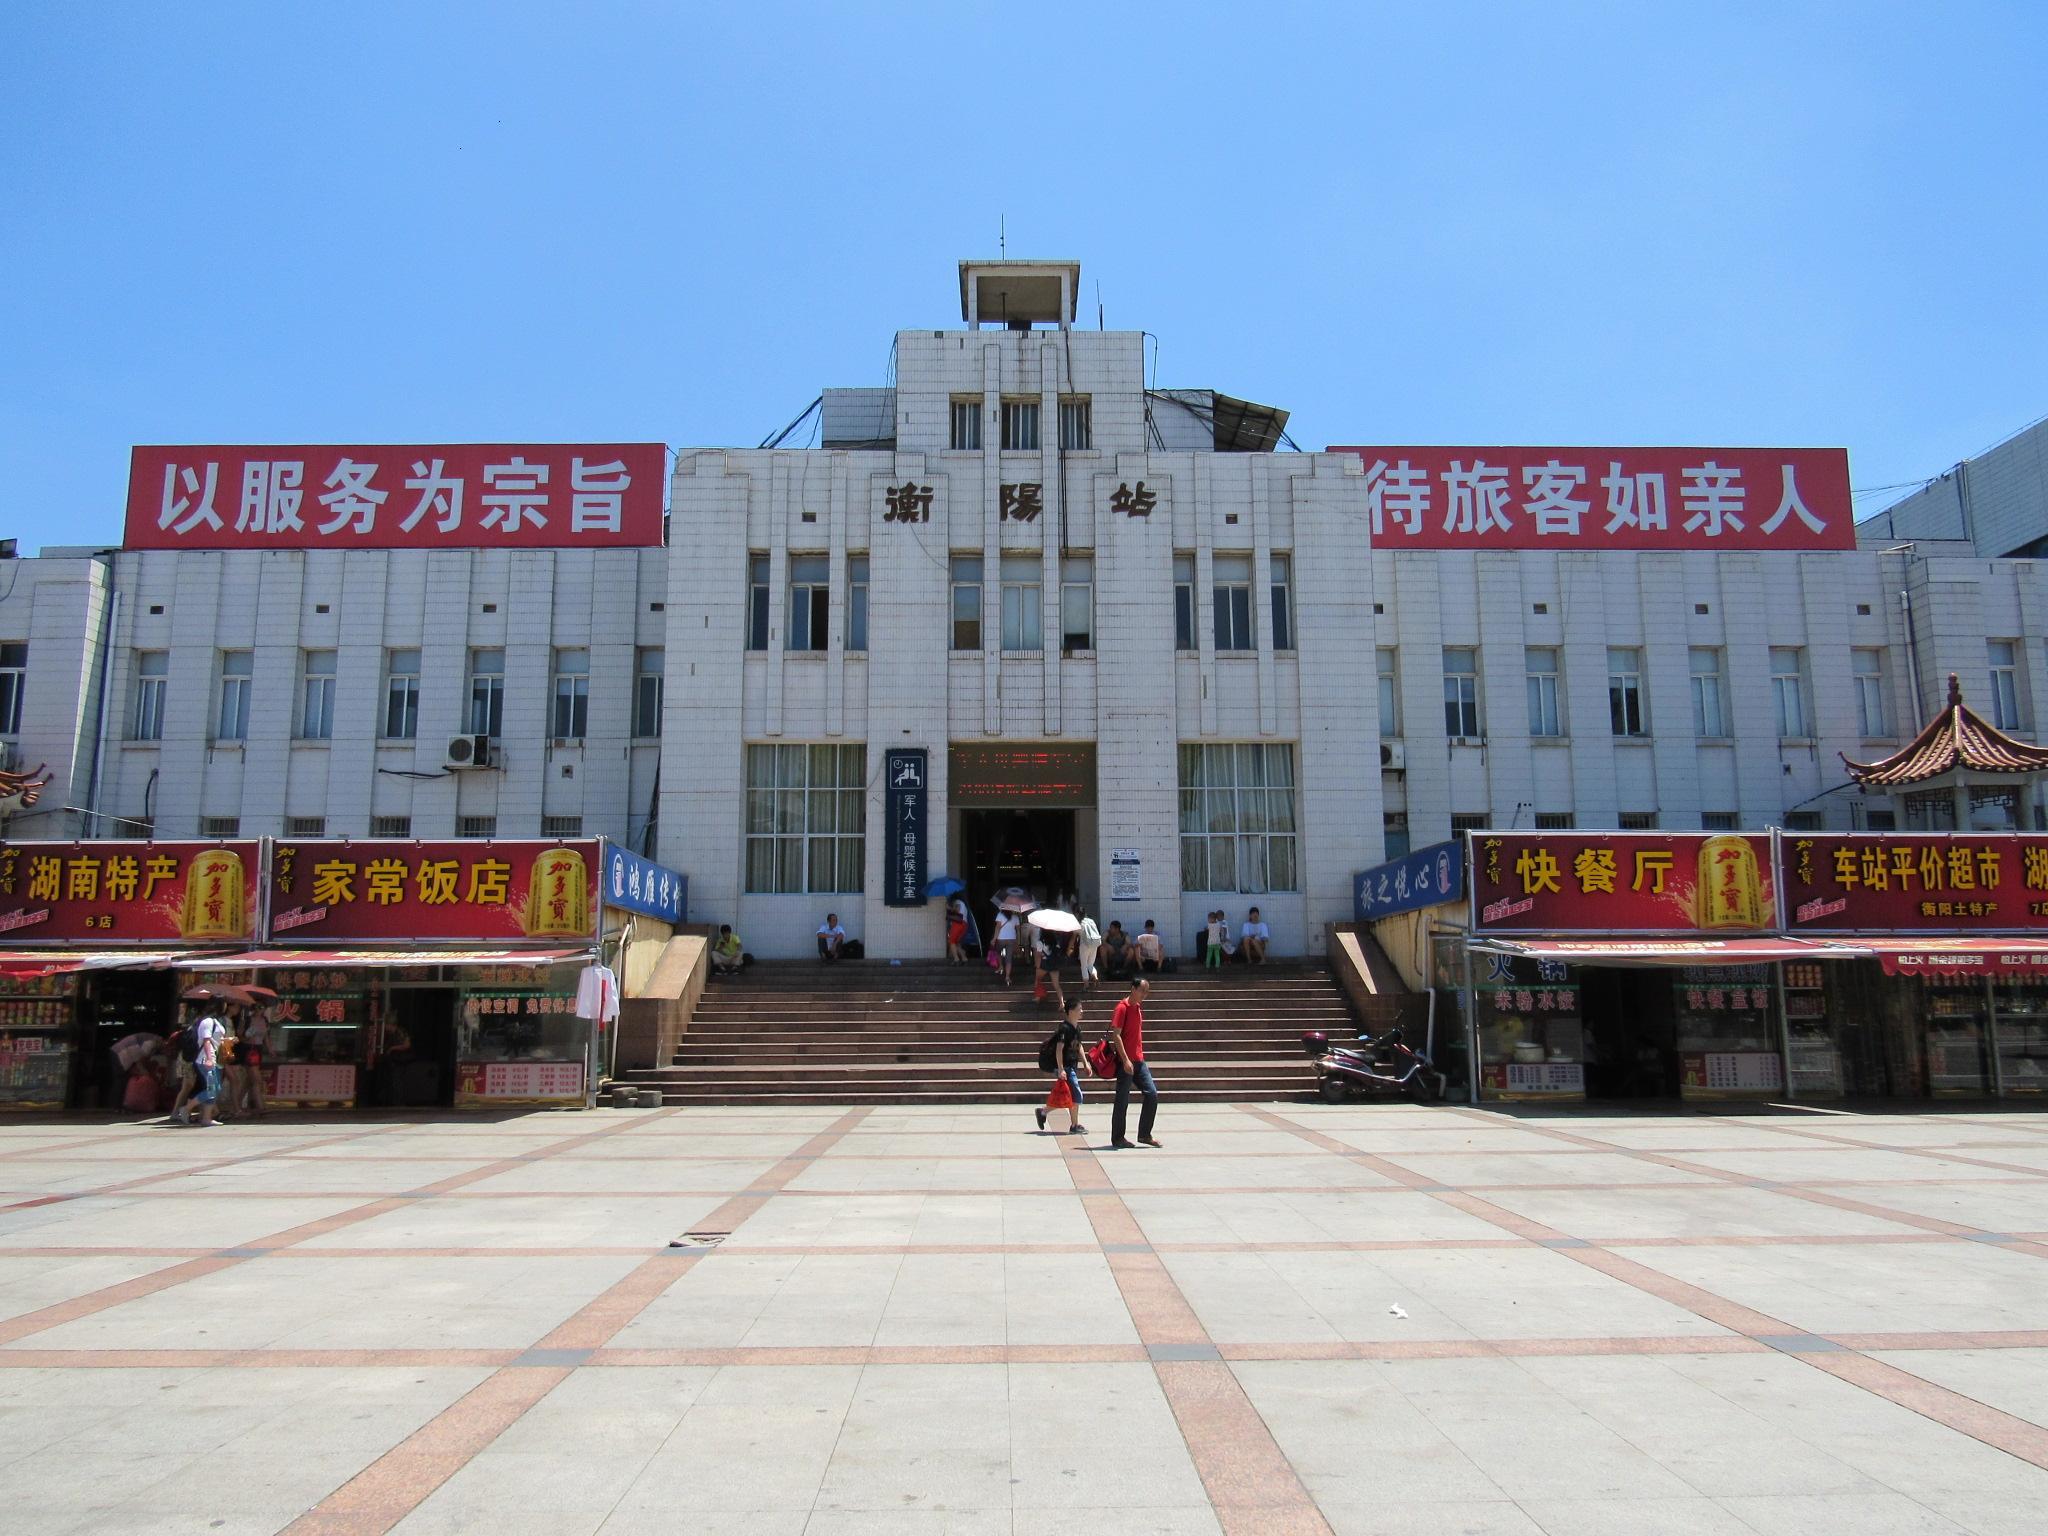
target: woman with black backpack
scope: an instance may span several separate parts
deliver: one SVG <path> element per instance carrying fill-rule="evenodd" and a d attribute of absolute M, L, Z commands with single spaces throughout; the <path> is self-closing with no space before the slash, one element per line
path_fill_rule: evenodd
<path fill-rule="evenodd" d="M 1055 1080 L 1045 1104 L 1035 1111 L 1039 1130 L 1046 1130 L 1049 1110 L 1067 1108 L 1070 1121 L 1067 1134 L 1082 1133 L 1086 1128 L 1080 1123 L 1079 1112 L 1083 1097 L 1080 1078 L 1083 1061 L 1079 1027 L 1083 1003 L 1078 996 L 1064 999 L 1062 1022 L 1040 1048 L 1040 1069 L 1055 1074 Z"/>

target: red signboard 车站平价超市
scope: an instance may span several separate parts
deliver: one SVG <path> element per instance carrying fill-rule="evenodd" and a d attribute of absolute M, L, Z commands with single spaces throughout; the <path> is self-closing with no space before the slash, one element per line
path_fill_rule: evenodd
<path fill-rule="evenodd" d="M 666 451 L 662 444 L 480 444 L 337 446 L 139 446 L 133 449 L 124 544 L 139 549 L 285 549 L 656 546 L 662 544 Z"/>
<path fill-rule="evenodd" d="M 312 840 L 280 840 L 271 849 L 269 938 L 275 944 L 297 946 L 339 943 L 593 941 L 599 909 L 597 845 L 595 839 L 569 842 L 452 840 L 448 842 Z"/>
<path fill-rule="evenodd" d="M 1364 465 L 1372 544 L 1378 548 L 1447 549 L 1724 549 L 1805 551 L 1854 549 L 1855 539 L 1846 451 L 1839 449 L 1696 448 L 1416 447 L 1333 446 L 1329 452 L 1357 454 Z"/>
<path fill-rule="evenodd" d="M 2025 834 L 1834 834 L 1785 832 L 1779 838 L 1788 932 L 1830 933 L 2048 931 L 2048 836 Z"/>
<path fill-rule="evenodd" d="M 1775 913 L 1768 837 L 1731 834 L 1480 832 L 1472 834 L 1472 888 L 1477 927 L 1480 931 L 1561 934 L 1584 933 L 1754 933 L 1774 927 Z"/>
<path fill-rule="evenodd" d="M 258 843 L 97 841 L 0 844 L 0 944 L 156 944 L 246 942 L 253 938 L 258 886 Z"/>

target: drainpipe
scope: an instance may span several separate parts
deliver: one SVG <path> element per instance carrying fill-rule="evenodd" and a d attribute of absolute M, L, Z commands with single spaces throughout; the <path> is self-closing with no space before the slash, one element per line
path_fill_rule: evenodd
<path fill-rule="evenodd" d="M 113 584 L 113 563 L 110 555 L 104 552 L 93 559 L 104 562 L 109 584 L 108 601 L 103 611 L 100 628 L 99 705 L 92 759 L 85 801 L 86 821 L 82 831 L 86 838 L 94 836 L 98 820 L 106 738 L 111 704 L 112 638 L 116 631 L 122 594 Z"/>
<path fill-rule="evenodd" d="M 1907 657 L 1915 711 L 1915 730 L 1925 723 L 1921 716 L 1924 706 L 1913 614 L 1910 592 L 1902 582 L 1899 594 L 1905 631 Z"/>

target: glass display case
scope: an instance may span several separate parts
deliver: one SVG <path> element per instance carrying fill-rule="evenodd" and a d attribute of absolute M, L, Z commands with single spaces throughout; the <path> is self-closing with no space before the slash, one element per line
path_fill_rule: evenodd
<path fill-rule="evenodd" d="M 1994 981 L 1992 995 L 1997 1046 L 2000 1091 L 2007 1095 L 2041 1095 L 2048 1092 L 2048 977 L 2032 978 L 2006 977 Z"/>
<path fill-rule="evenodd" d="M 357 1103 L 364 1048 L 375 1019 L 374 994 L 366 971 L 352 969 L 275 970 L 260 980 L 280 993 L 272 1014 L 269 1052 L 264 1070 L 266 1097 L 273 1104 L 345 1108 Z"/>
<path fill-rule="evenodd" d="M 1983 1096 L 1991 1091 L 1989 1052 L 1989 997 L 1986 984 L 1980 976 L 1926 977 L 1919 981 L 1923 1002 L 1920 1012 L 1928 1091 L 1934 1096 Z"/>
<path fill-rule="evenodd" d="M 37 978 L 0 978 L 0 1110 L 62 1109 L 67 1099 L 72 1071 L 76 980 L 71 973 Z"/>
<path fill-rule="evenodd" d="M 1845 1095 L 1844 1056 L 1830 1023 L 1829 966 L 1820 961 L 1787 962 L 1783 967 L 1785 1026 L 1793 1092 L 1798 1097 L 1833 1098 Z"/>
<path fill-rule="evenodd" d="M 1681 1093 L 1686 1098 L 1743 1097 L 1783 1092 L 1783 1060 L 1778 1047 L 1774 982 L 1768 965 L 1684 968 L 1672 982 L 1676 1045 L 1680 1057 Z"/>
<path fill-rule="evenodd" d="M 1474 988 L 1480 1048 L 1480 1081 L 1483 1097 L 1500 1100 L 1534 1099 L 1551 1101 L 1585 1098 L 1585 1032 L 1582 1014 L 1582 990 L 1568 965 L 1518 957 L 1474 955 Z"/>
<path fill-rule="evenodd" d="M 582 966 L 579 962 L 562 965 L 513 965 L 477 968 L 465 980 L 458 1009 L 455 1101 L 459 1105 L 543 1104 L 580 1105 L 585 1101 L 586 1069 L 593 1038 L 593 1024 L 575 1013 L 576 989 Z"/>

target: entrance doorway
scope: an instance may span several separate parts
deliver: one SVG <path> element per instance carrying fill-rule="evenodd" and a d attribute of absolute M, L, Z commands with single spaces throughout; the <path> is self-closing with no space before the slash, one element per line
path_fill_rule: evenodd
<path fill-rule="evenodd" d="M 397 986 L 388 992 L 389 1023 L 384 1053 L 376 1066 L 376 1101 L 387 1106 L 427 1107 L 452 1105 L 456 1046 L 455 1017 L 458 995 L 454 988 Z"/>
<path fill-rule="evenodd" d="M 1042 905 L 1076 888 L 1076 813 L 1070 809 L 1032 808 L 962 810 L 960 843 L 967 902 L 985 942 L 991 937 L 989 929 L 994 892 L 1010 886 L 1027 888 Z"/>
<path fill-rule="evenodd" d="M 120 1108 L 127 1083 L 112 1055 L 112 1045 L 129 1034 L 141 1031 L 169 1037 L 176 1027 L 178 1014 L 175 978 L 169 970 L 105 971 L 89 974 L 84 986 L 86 1030 L 85 1048 L 73 1089 L 73 1108 Z"/>
<path fill-rule="evenodd" d="M 1676 1020 L 1669 977 L 1657 970 L 1595 967 L 1582 971 L 1581 1004 L 1587 1044 L 1586 1092 L 1593 1099 L 1677 1099 L 1681 1090 L 1681 1064 L 1677 1047 Z"/>

